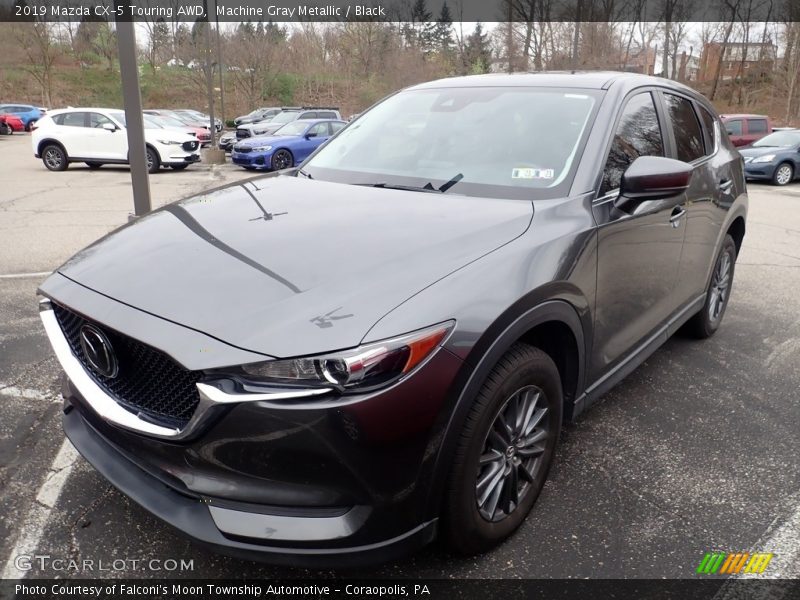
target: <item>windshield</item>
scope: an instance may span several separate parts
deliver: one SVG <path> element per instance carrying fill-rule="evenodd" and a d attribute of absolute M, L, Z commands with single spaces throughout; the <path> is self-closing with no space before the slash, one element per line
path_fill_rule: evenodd
<path fill-rule="evenodd" d="M 424 187 L 445 188 L 448 193 L 501 198 L 553 198 L 565 195 L 600 94 L 593 90 L 561 90 L 554 88 L 472 87 L 412 90 L 392 96 L 361 116 L 334 138 L 302 168 L 316 179 L 366 185 Z"/>
<path fill-rule="evenodd" d="M 270 120 L 271 123 L 287 123 L 292 121 L 297 120 L 299 113 L 295 112 L 281 112 L 271 119 Z"/>
<path fill-rule="evenodd" d="M 283 136 L 293 136 L 302 135 L 305 131 L 308 126 L 307 122 L 300 120 L 298 120 L 287 124 L 281 127 L 275 131 L 274 135 Z"/>
<path fill-rule="evenodd" d="M 776 132 L 768 135 L 753 143 L 753 147 L 788 147 L 800 144 L 800 130 L 796 131 L 786 131 Z"/>
<path fill-rule="evenodd" d="M 122 111 L 114 111 L 108 113 L 111 117 L 119 123 L 122 127 L 126 127 L 126 122 L 125 113 Z"/>

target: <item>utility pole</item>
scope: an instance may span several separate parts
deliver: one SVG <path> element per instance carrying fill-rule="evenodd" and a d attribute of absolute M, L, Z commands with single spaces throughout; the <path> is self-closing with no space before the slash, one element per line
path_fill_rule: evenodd
<path fill-rule="evenodd" d="M 224 89 L 224 64 L 222 59 L 221 38 L 219 21 L 216 9 L 218 0 L 215 0 L 216 37 L 217 45 L 217 62 L 219 73 L 220 97 L 220 118 L 222 121 L 224 128 L 225 124 Z"/>
<path fill-rule="evenodd" d="M 204 35 L 205 47 L 205 57 L 204 66 L 206 77 L 207 90 L 209 109 L 211 141 L 210 139 L 212 149 L 216 148 L 216 133 L 214 107 L 213 80 L 213 69 L 210 39 L 210 21 L 208 17 L 208 0 L 204 0 L 203 4 L 206 17 L 205 20 L 206 23 Z"/>
<path fill-rule="evenodd" d="M 141 217 L 152 210 L 144 133 L 142 106 L 139 82 L 134 22 L 129 14 L 121 20 L 115 18 L 120 69 L 124 107 L 134 205 L 134 217 Z M 115 7 L 124 12 L 126 8 L 124 0 L 114 0 Z M 124 135 L 117 131 L 108 133 L 110 135 Z"/>

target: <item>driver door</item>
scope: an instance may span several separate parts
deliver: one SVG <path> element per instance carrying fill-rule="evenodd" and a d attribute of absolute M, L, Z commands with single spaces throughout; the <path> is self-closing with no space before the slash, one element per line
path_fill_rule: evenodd
<path fill-rule="evenodd" d="M 628 97 L 618 120 L 605 166 L 599 197 L 592 207 L 598 226 L 597 290 L 591 379 L 597 379 L 620 363 L 667 321 L 676 308 L 675 290 L 685 232 L 685 192 L 665 199 L 644 201 L 637 203 L 623 202 L 618 190 L 624 170 L 639 156 L 666 156 L 667 131 L 665 117 L 655 93 L 646 91 Z"/>
<path fill-rule="evenodd" d="M 118 160 L 127 160 L 127 138 L 125 130 L 120 128 L 106 116 L 97 112 L 88 112 L 88 127 L 86 131 L 87 139 L 91 149 L 88 156 L 92 158 Z M 104 125 L 114 125 L 114 130 L 105 129 Z"/>

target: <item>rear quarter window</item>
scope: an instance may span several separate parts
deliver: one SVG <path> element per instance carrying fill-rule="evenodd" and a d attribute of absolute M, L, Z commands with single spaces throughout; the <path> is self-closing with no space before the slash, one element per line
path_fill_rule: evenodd
<path fill-rule="evenodd" d="M 667 110 L 672 125 L 676 148 L 677 159 L 688 162 L 696 160 L 704 155 L 704 147 L 702 131 L 691 101 L 683 97 L 668 93 L 663 93 Z"/>
<path fill-rule="evenodd" d="M 718 142 L 716 138 L 718 133 L 715 126 L 716 120 L 710 112 L 701 106 L 700 113 L 703 124 L 707 134 L 708 146 L 706 149 L 706 155 L 713 154 L 715 148 Z"/>

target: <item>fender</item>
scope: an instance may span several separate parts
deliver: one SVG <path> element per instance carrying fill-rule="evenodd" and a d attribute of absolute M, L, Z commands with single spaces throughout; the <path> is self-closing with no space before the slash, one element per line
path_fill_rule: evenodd
<path fill-rule="evenodd" d="M 564 409 L 565 415 L 571 414 L 572 402 L 583 394 L 586 350 L 584 333 L 580 318 L 575 308 L 565 300 L 548 300 L 519 315 L 481 352 L 481 343 L 476 344 L 476 348 L 470 355 L 458 375 L 454 394 L 456 398 L 449 401 L 455 405 L 452 410 L 442 412 L 450 414 L 450 420 L 444 426 L 440 437 L 442 441 L 432 468 L 434 476 L 428 479 L 431 483 L 426 502 L 426 515 L 438 516 L 440 503 L 447 481 L 447 467 L 453 454 L 462 425 L 468 414 L 473 402 L 489 372 L 511 346 L 526 333 L 539 324 L 555 321 L 568 325 L 576 340 L 578 349 L 578 378 L 575 397 L 565 404 Z M 477 351 L 481 353 L 477 362 L 473 361 L 471 356 Z M 504 316 L 497 320 L 504 321 Z"/>

